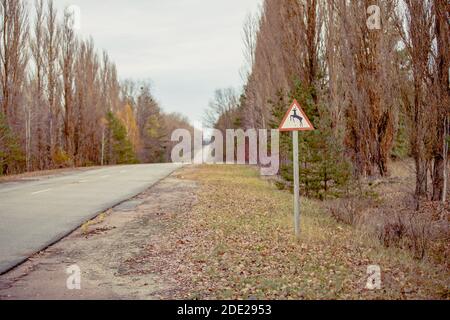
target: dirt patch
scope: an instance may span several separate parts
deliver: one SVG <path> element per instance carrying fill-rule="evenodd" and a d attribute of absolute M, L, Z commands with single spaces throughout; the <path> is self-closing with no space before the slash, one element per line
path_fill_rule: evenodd
<path fill-rule="evenodd" d="M 19 267 L 0 277 L 0 299 L 157 299 L 175 289 L 156 272 L 147 266 L 139 263 L 144 255 L 148 261 L 150 252 L 160 253 L 155 244 L 160 237 L 168 232 L 176 222 L 178 215 L 188 212 L 196 200 L 196 183 L 188 180 L 182 180 L 172 175 L 130 201 L 127 206 L 123 204 L 98 216 L 61 241 L 31 258 Z M 81 271 L 81 290 L 68 290 L 66 284 L 69 275 L 65 272 L 70 265 L 77 265 Z"/>

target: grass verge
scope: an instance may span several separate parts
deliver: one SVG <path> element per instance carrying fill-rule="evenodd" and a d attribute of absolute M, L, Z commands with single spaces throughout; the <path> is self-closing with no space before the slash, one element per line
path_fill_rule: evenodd
<path fill-rule="evenodd" d="M 391 248 L 384 248 L 378 241 L 350 226 L 339 223 L 323 211 L 320 203 L 306 199 L 302 200 L 301 239 L 297 240 L 293 235 L 292 195 L 261 179 L 256 169 L 243 166 L 202 166 L 184 169 L 179 175 L 182 179 L 195 180 L 200 186 L 197 203 L 191 212 L 177 217 L 172 229 L 160 238 L 158 246 L 165 253 L 159 257 L 151 256 L 165 266 L 163 272 L 168 279 L 175 282 L 178 289 L 170 293 L 172 298 L 205 299 L 433 299 L 449 299 L 449 273 L 445 268 L 422 261 L 415 260 L 407 251 Z M 380 290 L 367 290 L 366 286 L 368 277 L 367 269 L 371 264 L 380 266 L 382 273 L 382 286 Z"/>

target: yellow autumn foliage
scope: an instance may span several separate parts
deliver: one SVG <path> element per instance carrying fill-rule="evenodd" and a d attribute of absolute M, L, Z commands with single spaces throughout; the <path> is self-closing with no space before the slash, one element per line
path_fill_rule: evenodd
<path fill-rule="evenodd" d="M 140 150 L 141 146 L 139 131 L 136 119 L 133 108 L 127 103 L 122 109 L 117 112 L 117 116 L 122 122 L 126 128 L 128 137 L 132 144 L 135 151 Z"/>

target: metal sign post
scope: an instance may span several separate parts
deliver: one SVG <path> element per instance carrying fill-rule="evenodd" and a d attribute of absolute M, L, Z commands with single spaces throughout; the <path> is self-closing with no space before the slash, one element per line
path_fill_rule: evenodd
<path fill-rule="evenodd" d="M 293 151 L 294 173 L 294 218 L 295 234 L 298 239 L 300 236 L 300 197 L 299 174 L 299 158 L 298 131 L 293 131 Z"/>
<path fill-rule="evenodd" d="M 297 238 L 300 238 L 301 229 L 300 228 L 300 184 L 299 177 L 300 179 L 299 160 L 299 140 L 298 131 L 311 131 L 315 129 L 298 102 L 295 99 L 290 108 L 283 119 L 278 130 L 288 132 L 292 131 L 293 135 L 293 151 L 294 181 L 294 224 L 295 234 Z"/>

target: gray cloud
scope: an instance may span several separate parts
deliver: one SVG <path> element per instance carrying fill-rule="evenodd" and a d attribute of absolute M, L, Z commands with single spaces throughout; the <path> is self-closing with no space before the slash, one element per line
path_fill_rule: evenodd
<path fill-rule="evenodd" d="M 201 120 L 203 111 L 216 88 L 231 86 L 237 87 L 241 85 L 239 70 L 243 63 L 241 32 L 246 13 L 256 11 L 261 0 L 133 0 L 129 1 L 117 0 L 55 0 L 60 10 L 69 5 L 78 5 L 82 10 L 82 28 L 80 32 L 82 36 L 93 35 L 97 48 L 107 50 L 117 65 L 120 78 L 151 79 L 154 87 L 154 92 L 164 109 L 169 112 L 180 112 L 186 115 L 193 121 Z"/>

